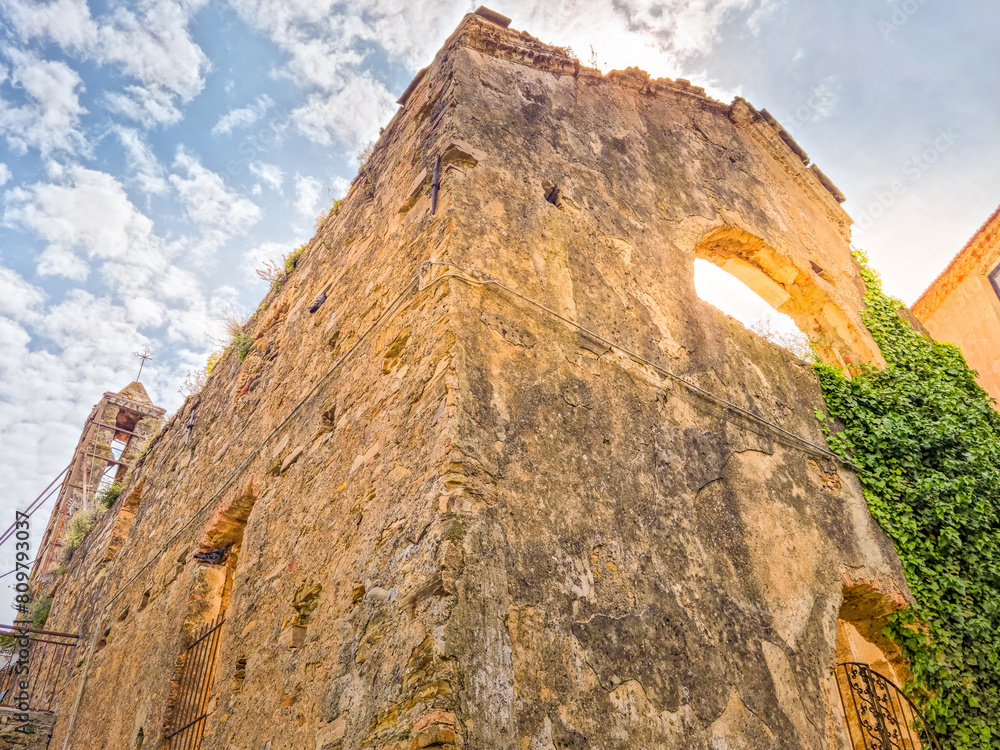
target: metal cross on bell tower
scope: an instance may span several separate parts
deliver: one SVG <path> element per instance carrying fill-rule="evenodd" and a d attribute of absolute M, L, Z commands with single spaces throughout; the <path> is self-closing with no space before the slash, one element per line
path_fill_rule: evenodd
<path fill-rule="evenodd" d="M 141 360 L 138 373 L 136 379 L 138 383 L 141 375 L 142 369 L 146 361 L 154 359 L 149 355 L 149 350 L 147 346 L 142 352 L 133 352 L 131 355 Z"/>

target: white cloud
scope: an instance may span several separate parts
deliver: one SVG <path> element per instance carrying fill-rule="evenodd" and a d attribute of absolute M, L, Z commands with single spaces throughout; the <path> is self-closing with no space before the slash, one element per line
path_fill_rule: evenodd
<path fill-rule="evenodd" d="M 82 364 L 87 363 L 94 369 L 103 366 L 98 362 L 94 362 L 91 350 L 98 341 L 106 358 L 112 361 L 117 357 L 126 363 L 134 345 L 149 345 L 148 340 L 109 297 L 97 297 L 81 289 L 71 291 L 61 303 L 48 309 L 44 321 L 44 331 L 61 351 L 62 356 Z"/>
<path fill-rule="evenodd" d="M 86 278 L 89 269 L 88 260 L 96 259 L 120 261 L 142 257 L 149 249 L 162 250 L 162 244 L 153 233 L 152 221 L 131 204 L 121 184 L 109 174 L 72 165 L 65 170 L 62 181 L 57 183 L 38 183 L 26 188 L 16 188 L 8 192 L 4 221 L 32 232 L 48 244 L 40 259 L 39 272 L 45 275 L 58 275 L 79 280 Z M 155 264 L 157 253 L 149 255 Z"/>
<path fill-rule="evenodd" d="M 169 179 L 185 209 L 187 217 L 215 241 L 220 241 L 229 235 L 245 233 L 249 227 L 257 222 L 261 215 L 260 208 L 253 202 L 228 189 L 220 175 L 204 167 L 198 159 L 181 148 L 177 154 L 174 165 L 178 172 L 170 175 Z"/>
<path fill-rule="evenodd" d="M 709 51 L 717 40 L 719 28 L 727 15 L 733 11 L 747 9 L 753 5 L 753 0 L 704 0 L 695 3 L 688 0 L 674 0 L 665 4 L 644 2 L 623 5 L 629 12 L 629 23 L 632 28 L 651 34 L 666 43 L 680 58 Z"/>
<path fill-rule="evenodd" d="M 759 5 L 748 18 L 747 22 L 747 26 L 755 36 L 759 36 L 763 29 L 766 21 L 770 20 L 781 7 L 785 5 L 786 0 L 761 0 Z"/>
<path fill-rule="evenodd" d="M 0 97 L 0 134 L 5 135 L 12 148 L 23 153 L 29 148 L 37 148 L 44 157 L 57 150 L 73 152 L 84 150 L 85 142 L 78 128 L 81 115 L 87 111 L 80 104 L 77 88 L 82 87 L 80 76 L 62 61 L 41 60 L 31 54 L 10 48 L 6 53 L 14 64 L 10 80 L 11 89 L 23 92 L 28 101 L 18 107 Z"/>
<path fill-rule="evenodd" d="M 432 0 L 426 3 L 380 0 L 346 6 L 333 0 L 229 0 L 247 24 L 267 35 L 289 58 L 284 73 L 309 92 L 306 104 L 293 111 L 290 120 L 303 135 L 324 146 L 338 143 L 351 148 L 374 137 L 377 126 L 389 117 L 398 92 L 390 93 L 361 66 L 377 51 L 410 68 L 424 67 L 470 6 L 459 0 Z M 518 0 L 503 8 L 519 28 L 529 28 L 537 37 L 572 47 L 586 60 L 593 43 L 594 54 L 602 67 L 642 66 L 656 76 L 679 75 L 686 60 L 710 50 L 717 41 L 721 25 L 735 12 L 758 7 L 769 8 L 782 0 L 599 0 L 587 3 L 541 4 Z M 711 83 L 689 74 L 702 84 Z"/>
<path fill-rule="evenodd" d="M 11 179 L 12 175 L 11 171 L 5 163 L 0 162 L 0 186 L 4 185 Z"/>
<path fill-rule="evenodd" d="M 251 173 L 258 177 L 262 181 L 280 193 L 282 192 L 282 186 L 284 174 L 280 167 L 276 165 L 259 162 L 251 162 L 249 166 Z"/>
<path fill-rule="evenodd" d="M 320 202 L 322 198 L 322 183 L 316 178 L 296 174 L 295 181 L 296 198 L 294 204 L 300 214 L 307 217 L 313 217 L 318 213 Z"/>
<path fill-rule="evenodd" d="M 37 315 L 37 308 L 44 302 L 46 295 L 42 289 L 32 285 L 26 281 L 16 272 L 0 265 L 0 316 L 8 316 L 15 320 L 34 319 Z"/>
<path fill-rule="evenodd" d="M 305 105 L 294 110 L 291 116 L 296 128 L 304 135 L 322 145 L 342 144 L 351 149 L 356 148 L 375 134 L 380 123 L 388 119 L 394 97 L 387 91 L 383 84 L 364 72 L 336 91 L 314 93 L 309 96 Z"/>
<path fill-rule="evenodd" d="M 169 314 L 169 308 L 163 301 L 144 295 L 130 295 L 121 301 L 126 311 L 126 317 L 134 323 L 138 328 L 159 327 L 167 318 Z"/>
<path fill-rule="evenodd" d="M 717 43 L 720 28 L 727 18 L 738 11 L 755 7 L 762 0 L 659 0 L 597 0 L 596 2 L 561 4 L 531 4 L 521 1 L 504 13 L 514 17 L 517 27 L 530 29 L 532 34 L 548 42 L 571 47 L 585 63 L 589 60 L 592 46 L 599 67 L 605 70 L 637 65 L 655 77 L 685 77 L 704 85 L 705 81 L 685 69 L 686 62 L 696 55 L 707 53 Z M 429 61 L 433 48 L 422 59 Z"/>
<path fill-rule="evenodd" d="M 174 124 L 182 120 L 182 113 L 173 96 L 169 91 L 157 86 L 144 87 L 134 85 L 125 87 L 124 92 L 110 93 L 105 96 L 105 102 L 110 111 L 135 121 L 148 128 L 158 125 Z"/>
<path fill-rule="evenodd" d="M 114 131 L 123 145 L 129 170 L 133 172 L 136 181 L 141 189 L 146 193 L 163 194 L 169 189 L 164 176 L 164 170 L 152 150 L 137 130 L 120 126 L 115 126 Z"/>
<path fill-rule="evenodd" d="M 31 0 L 2 0 L 2 5 L 13 28 L 25 40 L 38 38 L 52 41 L 71 52 L 102 64 L 113 65 L 139 84 L 126 87 L 125 93 L 109 96 L 109 105 L 116 111 L 146 124 L 176 122 L 179 117 L 178 105 L 188 103 L 202 90 L 209 63 L 204 53 L 192 38 L 188 27 L 193 16 L 207 0 L 142 0 L 133 8 L 120 4 L 110 13 L 94 19 L 84 0 L 53 0 L 49 2 L 35 2 Z"/>
<path fill-rule="evenodd" d="M 225 114 L 212 129 L 212 134 L 217 136 L 221 134 L 230 134 L 234 129 L 246 127 L 259 120 L 274 104 L 273 99 L 263 94 L 255 100 L 252 104 L 246 107 L 232 110 Z"/>
<path fill-rule="evenodd" d="M 813 109 L 812 120 L 817 121 L 829 117 L 835 110 L 840 98 L 840 83 L 836 76 L 828 76 L 821 81 L 811 93 L 811 98 L 807 104 L 811 104 Z"/>
<path fill-rule="evenodd" d="M 82 0 L 56 0 L 46 3 L 15 0 L 3 2 L 3 8 L 10 23 L 23 38 L 48 37 L 61 46 L 73 49 L 80 49 L 93 43 L 97 33 L 96 27 L 86 3 Z"/>
<path fill-rule="evenodd" d="M 49 245 L 38 257 L 36 268 L 40 276 L 59 276 L 73 281 L 82 282 L 86 281 L 90 273 L 90 265 L 85 260 L 68 248 L 57 245 Z"/>
<path fill-rule="evenodd" d="M 116 301 L 116 315 L 136 328 L 166 326 L 166 336 L 172 340 L 204 345 L 205 303 L 201 282 L 194 272 L 177 264 L 192 265 L 183 256 L 193 254 L 195 245 L 188 238 L 169 244 L 154 233 L 152 221 L 130 202 L 121 184 L 108 174 L 70 164 L 59 183 L 41 183 L 8 191 L 5 223 L 32 233 L 47 244 L 37 260 L 37 270 L 40 276 L 60 276 L 77 281 L 85 280 L 96 266 L 106 289 L 129 290 Z M 26 317 L 19 317 L 1 305 L 0 312 L 18 320 L 34 320 L 34 311 L 41 301 L 37 290 L 8 275 L 0 275 L 0 294 L 18 309 L 27 310 Z M 50 339 L 53 331 L 45 330 L 44 335 Z M 99 346 L 91 336 L 92 345 Z"/>
<path fill-rule="evenodd" d="M 328 0 L 314 3 L 273 0 L 230 0 L 232 4 L 248 24 L 266 34 L 290 57 L 285 73 L 310 93 L 306 104 L 292 112 L 289 120 L 307 137 L 324 145 L 339 143 L 351 148 L 372 138 L 378 126 L 390 116 L 396 96 L 390 95 L 383 85 L 360 67 L 365 58 L 358 45 L 378 42 L 377 18 L 385 11 L 378 6 L 346 8 Z M 423 15 L 435 17 L 440 9 L 422 8 Z M 456 14 L 444 22 L 452 23 L 462 14 L 455 3 Z M 392 11 L 398 17 L 403 11 L 402 4 Z"/>

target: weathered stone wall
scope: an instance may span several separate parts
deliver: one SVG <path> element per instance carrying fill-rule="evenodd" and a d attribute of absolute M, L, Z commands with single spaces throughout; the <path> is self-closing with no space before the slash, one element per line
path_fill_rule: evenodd
<path fill-rule="evenodd" d="M 372 198 L 368 185 L 357 184 L 328 228 L 318 235 L 281 291 L 269 295 L 254 321 L 255 346 L 243 363 L 230 351 L 198 398 L 189 399 L 139 466 L 128 491 L 143 495 L 124 542 L 113 559 L 105 563 L 100 539 L 110 535 L 111 516 L 97 528 L 57 594 L 51 626 L 81 630 L 91 641 L 101 612 L 106 609 L 74 728 L 73 748 L 131 748 L 141 727 L 148 745 L 156 746 L 165 718 L 174 665 L 193 630 L 221 611 L 218 569 L 191 559 L 207 532 L 212 509 L 244 493 L 256 497 L 238 553 L 229 556 L 234 575 L 215 681 L 218 694 L 206 742 L 262 747 L 262 737 L 281 747 L 315 746 L 317 730 L 341 714 L 336 679 L 357 682 L 355 717 L 371 717 L 396 702 L 396 677 L 387 659 L 365 657 L 394 649 L 402 666 L 429 629 L 419 621 L 405 627 L 406 606 L 441 609 L 443 590 L 435 555 L 448 526 L 441 523 L 438 497 L 443 493 L 454 401 L 447 287 L 439 286 L 405 300 L 409 306 L 365 336 L 392 299 L 409 287 L 419 264 L 443 238 L 444 219 L 432 225 L 425 206 L 416 221 L 386 225 L 397 213 L 410 181 L 404 168 L 427 131 L 403 122 L 376 157 L 379 180 Z M 54 743 L 63 742 L 86 659 L 82 653 L 65 688 Z M 293 604 L 299 589 L 323 586 L 300 643 L 290 628 L 304 625 Z M 306 310 L 324 288 L 329 298 L 314 315 Z M 398 166 L 404 176 L 381 172 L 382 164 Z M 186 426 L 195 408 L 195 427 L 186 441 Z M 246 660 L 242 681 L 236 678 L 237 660 Z M 363 736 L 369 727 L 366 719 L 353 729 Z"/>
<path fill-rule="evenodd" d="M 0 707 L 0 750 L 47 750 L 55 717 L 50 714 L 31 712 L 27 723 L 20 720 L 24 715 L 16 711 L 5 707 Z"/>
<path fill-rule="evenodd" d="M 549 313 L 502 289 L 464 284 L 456 288 L 461 393 L 458 443 L 475 505 L 460 513 L 466 533 L 466 560 L 448 646 L 463 667 L 467 743 L 471 747 L 822 747 L 840 741 L 828 720 L 840 708 L 828 678 L 845 570 L 903 589 L 895 554 L 872 522 L 854 476 L 808 449 L 665 376 L 638 360 L 646 359 L 819 446 L 824 442 L 812 411 L 823 402 L 809 367 L 755 336 L 695 296 L 692 263 L 709 236 L 754 237 L 759 246 L 790 248 L 794 260 L 846 276 L 845 294 L 858 295 L 856 270 L 829 197 L 804 188 L 747 130 L 740 107 L 724 112 L 700 97 L 667 91 L 651 96 L 639 74 L 595 81 L 524 66 L 462 48 L 452 54 L 457 115 L 478 164 L 449 178 L 449 210 L 463 216 L 448 257 L 549 307 Z M 580 322 L 604 340 L 576 331 L 551 313 Z"/>
<path fill-rule="evenodd" d="M 812 411 L 822 400 L 810 368 L 697 299 L 693 285 L 693 258 L 735 259 L 784 291 L 834 360 L 877 359 L 877 349 L 857 322 L 862 291 L 846 238 L 847 220 L 823 182 L 748 104 L 720 105 L 682 83 L 648 82 L 636 72 L 601 77 L 532 38 L 469 16 L 412 90 L 336 215 L 318 232 L 283 288 L 269 294 L 250 324 L 255 343 L 245 361 L 229 351 L 200 395 L 189 400 L 132 473 L 120 515 L 107 514 L 59 583 L 49 625 L 85 636 L 62 688 L 53 747 L 124 749 L 161 746 L 178 659 L 196 628 L 225 615 L 203 748 L 292 748 L 835 747 L 842 742 L 829 678 L 845 579 L 899 605 L 907 595 L 897 559 L 869 515 L 852 472 L 829 461 Z M 192 554 L 232 543 L 229 559 L 219 566 L 198 562 Z M 437 154 L 443 165 L 437 214 L 431 214 L 431 175 Z"/>

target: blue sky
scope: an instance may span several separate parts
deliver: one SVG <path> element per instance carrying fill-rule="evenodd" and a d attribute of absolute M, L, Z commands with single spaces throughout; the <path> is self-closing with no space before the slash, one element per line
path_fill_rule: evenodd
<path fill-rule="evenodd" d="M 253 269 L 309 239 L 315 218 L 342 194 L 357 168 L 355 155 L 393 114 L 395 99 L 474 4 L 454 1 L 341 3 L 322 0 L 101 0 L 0 0 L 0 457 L 0 525 L 4 526 L 66 464 L 89 409 L 105 390 L 119 390 L 135 376 L 134 351 L 148 345 L 154 357 L 142 377 L 155 402 L 173 411 L 185 373 L 201 367 L 223 333 L 218 319 L 227 306 L 252 310 L 266 290 Z M 890 291 L 911 303 L 1000 201 L 999 66 L 1000 5 L 983 0 L 949 3 L 939 0 L 697 0 L 600 0 L 546 5 L 496 0 L 490 5 L 542 40 L 570 47 L 605 70 L 636 64 L 656 76 L 689 78 L 725 102 L 738 94 L 777 117 L 849 198 L 845 206 L 857 221 L 854 243 L 868 252 Z M 724 299 L 746 320 L 773 314 L 699 268 L 699 288 Z M 0 551 L 0 568 L 10 570 L 10 551 Z M 48 510 L 35 517 L 35 532 L 43 529 Z"/>

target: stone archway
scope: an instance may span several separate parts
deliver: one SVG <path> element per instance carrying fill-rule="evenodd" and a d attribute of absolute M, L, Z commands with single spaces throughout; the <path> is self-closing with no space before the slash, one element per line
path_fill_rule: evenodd
<path fill-rule="evenodd" d="M 872 669 L 899 686 L 911 680 L 912 674 L 899 646 L 883 634 L 889 616 L 909 606 L 900 593 L 880 590 L 877 582 L 867 581 L 845 582 L 842 602 L 837 623 L 837 662 L 860 662 L 870 665 Z"/>
<path fill-rule="evenodd" d="M 848 578 L 845 582 L 843 598 L 837 622 L 835 664 L 832 688 L 839 694 L 832 701 L 833 712 L 838 715 L 837 724 L 840 728 L 841 741 L 854 750 L 863 750 L 873 746 L 898 748 L 902 750 L 920 750 L 925 747 L 937 747 L 936 741 L 922 720 L 916 707 L 902 689 L 912 678 L 912 674 L 899 646 L 883 634 L 889 616 L 909 605 L 899 591 L 882 591 L 878 581 L 853 581 Z"/>
<path fill-rule="evenodd" d="M 779 312 L 787 314 L 807 337 L 821 360 L 846 369 L 868 361 L 882 367 L 884 361 L 878 348 L 859 317 L 863 296 L 852 282 L 850 289 L 836 287 L 844 274 L 836 269 L 825 269 L 814 261 L 776 249 L 757 236 L 733 226 L 723 226 L 712 230 L 701 238 L 694 251 L 696 257 L 711 262 L 737 278 Z M 858 280 L 856 268 L 850 268 L 851 282 Z"/>

